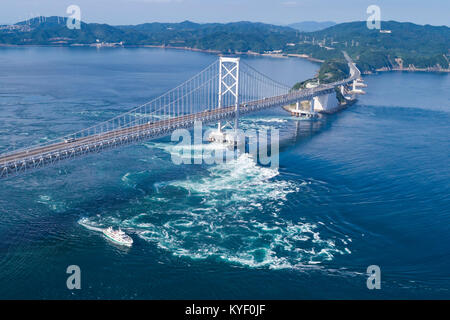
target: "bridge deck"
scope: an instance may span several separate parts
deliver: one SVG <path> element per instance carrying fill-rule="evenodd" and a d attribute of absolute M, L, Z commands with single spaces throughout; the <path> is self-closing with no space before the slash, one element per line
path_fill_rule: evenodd
<path fill-rule="evenodd" d="M 210 122 L 235 117 L 235 106 L 230 106 L 174 117 L 169 119 L 147 122 L 143 119 L 133 125 L 69 140 L 62 140 L 52 143 L 19 150 L 6 154 L 0 155 L 0 179 L 31 169 L 36 169 L 66 159 L 94 152 L 98 152 L 103 149 L 125 144 L 128 144 L 142 140 L 156 138 L 168 135 L 178 128 L 191 128 L 195 121 Z M 315 96 L 331 93 L 336 86 L 344 85 L 360 77 L 360 73 L 348 56 L 344 53 L 350 68 L 350 77 L 344 80 L 310 89 L 290 92 L 283 95 L 252 101 L 240 105 L 239 112 L 243 114 L 268 108 L 286 105 L 304 99 L 310 99 Z"/>

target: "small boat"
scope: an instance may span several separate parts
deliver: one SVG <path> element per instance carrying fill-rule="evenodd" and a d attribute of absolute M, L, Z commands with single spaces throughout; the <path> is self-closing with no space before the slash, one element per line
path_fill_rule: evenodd
<path fill-rule="evenodd" d="M 121 245 L 127 246 L 130 247 L 132 246 L 133 242 L 132 238 L 129 236 L 119 228 L 118 230 L 114 230 L 112 227 L 108 227 L 107 229 L 103 229 L 103 234 L 110 240 Z"/>

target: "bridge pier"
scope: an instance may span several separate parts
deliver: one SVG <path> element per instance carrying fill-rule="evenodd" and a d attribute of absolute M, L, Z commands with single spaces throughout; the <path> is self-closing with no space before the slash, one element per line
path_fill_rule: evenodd
<path fill-rule="evenodd" d="M 366 87 L 367 85 L 363 83 L 358 81 L 358 79 L 354 79 L 352 83 L 352 88 L 351 92 L 353 95 L 358 94 L 365 94 L 365 92 L 361 89 L 357 88 L 360 87 Z"/>
<path fill-rule="evenodd" d="M 290 111 L 293 116 L 302 117 L 306 117 L 311 118 L 317 116 L 317 114 L 314 110 L 314 102 L 312 98 L 309 102 L 310 102 L 310 111 L 301 109 L 301 101 L 296 101 L 295 104 L 295 109 L 291 109 Z"/>
<path fill-rule="evenodd" d="M 316 97 L 313 97 L 310 101 L 310 112 L 311 114 L 315 112 Z"/>
<path fill-rule="evenodd" d="M 328 93 L 328 94 L 317 96 L 313 98 L 312 107 L 312 111 L 317 112 L 331 112 L 337 108 L 338 108 L 339 104 L 335 93 Z"/>

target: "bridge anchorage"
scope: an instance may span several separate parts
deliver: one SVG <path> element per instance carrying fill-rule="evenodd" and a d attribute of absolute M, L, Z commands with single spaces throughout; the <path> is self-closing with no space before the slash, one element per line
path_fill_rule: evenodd
<path fill-rule="evenodd" d="M 367 87 L 367 85 L 363 83 L 360 77 L 360 72 L 349 56 L 344 51 L 344 55 L 347 60 L 350 70 L 350 78 L 330 84 L 338 89 L 343 99 L 343 102 L 338 100 L 335 92 L 324 92 L 321 94 L 315 94 L 307 100 L 297 101 L 295 105 L 291 105 L 286 108 L 293 116 L 312 119 L 317 118 L 319 113 L 331 113 L 341 108 L 346 105 L 349 105 L 355 102 L 357 94 L 366 94 L 363 90 L 357 87 Z M 319 89 L 325 86 L 317 84 L 310 87 Z"/>
<path fill-rule="evenodd" d="M 345 52 L 350 68 L 350 77 L 334 83 L 318 85 L 317 87 L 293 91 L 290 87 L 276 81 L 256 70 L 238 58 L 222 57 L 193 77 L 170 91 L 134 109 L 91 127 L 39 144 L 0 154 L 0 179 L 12 177 L 93 153 L 101 152 L 114 148 L 171 135 L 177 128 L 193 129 L 195 122 L 210 123 L 218 123 L 217 128 L 208 138 L 213 141 L 236 144 L 240 115 L 275 107 L 281 107 L 293 104 L 299 105 L 302 100 L 312 101 L 311 113 L 328 108 L 331 95 L 334 95 L 336 86 L 344 90 L 349 84 L 353 85 L 353 90 L 347 92 L 354 95 L 356 86 L 361 86 L 356 80 L 360 78 L 360 72 Z M 225 128 L 232 128 L 225 133 Z"/>

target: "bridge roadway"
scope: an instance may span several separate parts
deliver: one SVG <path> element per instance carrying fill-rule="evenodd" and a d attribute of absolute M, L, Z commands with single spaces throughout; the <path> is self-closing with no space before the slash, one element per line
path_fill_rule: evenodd
<path fill-rule="evenodd" d="M 153 122 L 139 123 L 133 126 L 113 130 L 102 133 L 79 138 L 73 141 L 62 141 L 47 145 L 43 145 L 28 149 L 19 150 L 0 156 L 0 178 L 5 178 L 32 169 L 37 169 L 56 162 L 120 145 L 166 136 L 175 130 L 181 128 L 192 128 L 196 120 L 206 123 L 235 117 L 235 106 L 221 108 L 215 109 Z M 315 96 L 331 93 L 336 86 L 347 84 L 360 76 L 359 70 L 349 60 L 349 65 L 351 69 L 351 76 L 347 79 L 330 84 L 321 85 L 317 87 L 298 91 L 293 91 L 286 94 L 245 103 L 240 105 L 239 112 L 243 114 L 268 108 L 287 105 L 302 100 L 311 99 Z"/>

